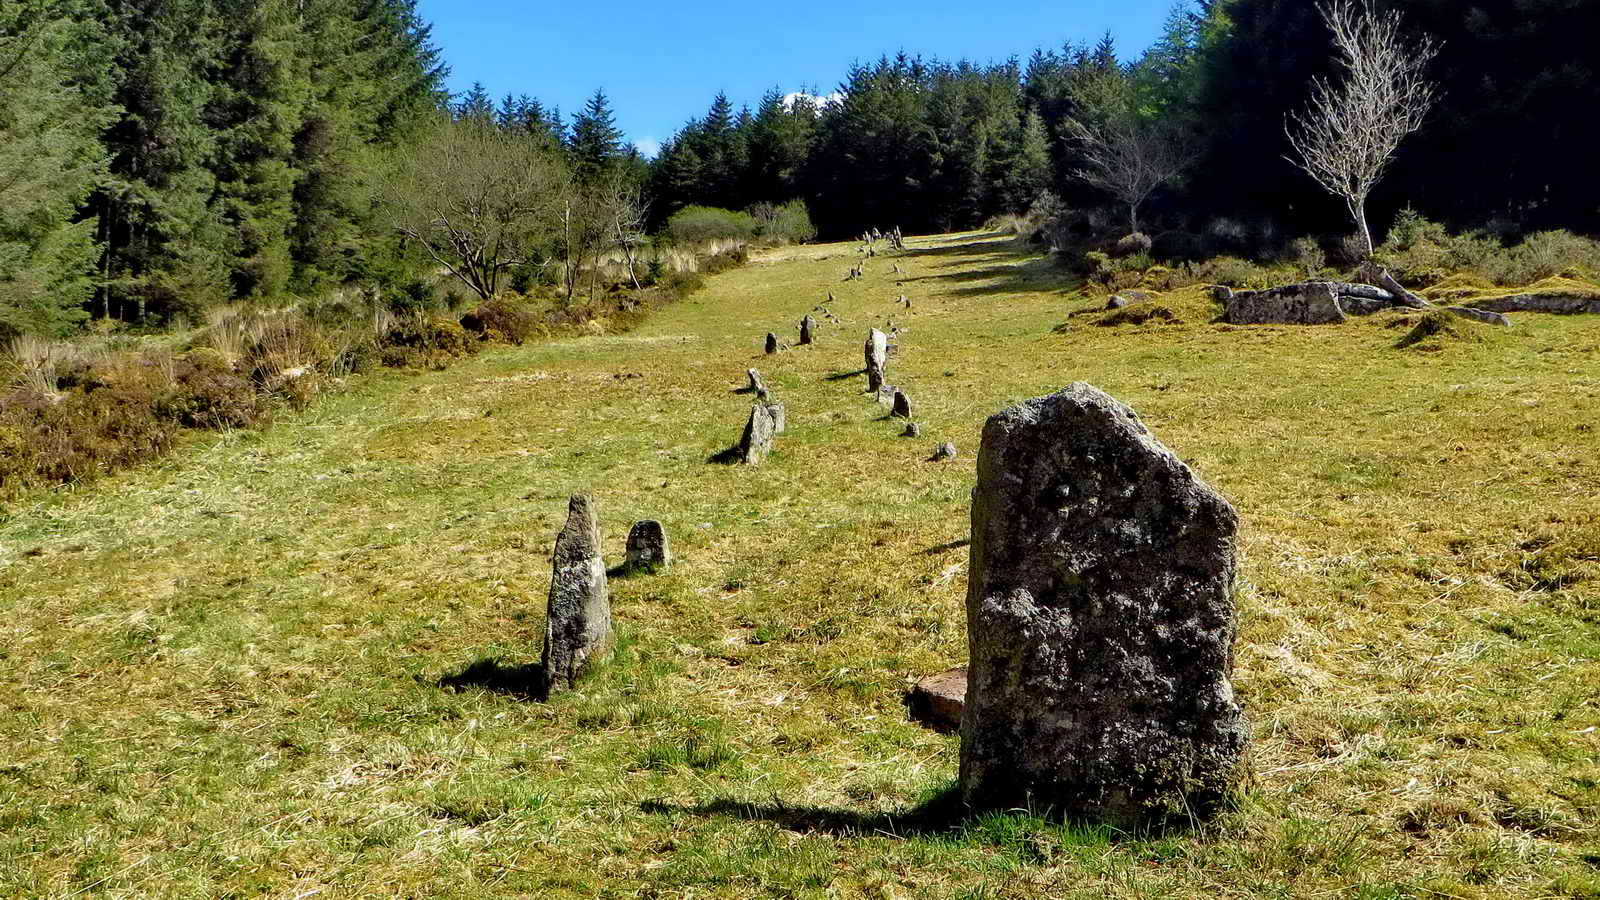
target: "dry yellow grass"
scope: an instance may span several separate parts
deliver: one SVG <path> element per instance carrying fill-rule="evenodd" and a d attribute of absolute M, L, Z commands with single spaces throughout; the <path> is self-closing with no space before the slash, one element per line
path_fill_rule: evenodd
<path fill-rule="evenodd" d="M 630 333 L 495 350 L 440 374 L 375 376 L 266 431 L 199 438 L 183 452 L 80 493 L 35 494 L 0 517 L 0 894 L 144 896 L 1136 897 L 1179 896 L 1547 897 L 1600 895 L 1600 454 L 1600 320 L 1523 314 L 1511 333 L 1397 351 L 1393 315 L 1327 328 L 1223 327 L 1199 288 L 1160 297 L 1180 321 L 1103 327 L 1049 264 L 977 235 L 915 239 L 907 256 L 869 260 L 865 280 L 842 284 L 853 244 L 789 248 L 762 256 Z M 1255 784 L 1243 807 L 1203 834 L 1117 835 L 1020 813 L 951 823 L 917 813 L 955 774 L 957 741 L 907 723 L 899 695 L 911 679 L 961 661 L 970 461 L 984 416 L 1077 379 L 1091 381 L 1137 408 L 1157 434 L 1234 502 L 1245 520 L 1237 683 L 1255 728 Z M 596 492 L 614 562 L 633 518 L 661 518 L 682 561 L 670 573 L 613 582 L 622 652 L 581 691 L 544 706 L 492 689 L 538 657 L 550 543 L 572 491 Z M 706 463 L 737 436 L 750 401 L 733 393 L 753 364 L 788 407 L 789 432 L 759 470 Z M 861 338 L 890 319 L 903 330 L 889 376 L 916 400 L 924 437 L 907 441 L 861 387 Z M 786 336 L 830 290 L 838 297 L 818 346 L 762 357 L 765 332 Z M 923 462 L 943 439 L 962 448 L 955 464 Z"/>

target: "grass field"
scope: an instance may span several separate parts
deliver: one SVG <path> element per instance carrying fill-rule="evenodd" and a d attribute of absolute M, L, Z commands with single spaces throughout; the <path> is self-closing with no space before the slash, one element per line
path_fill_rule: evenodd
<path fill-rule="evenodd" d="M 1200 288 L 1161 298 L 1181 321 L 1102 327 L 1049 263 L 982 234 L 914 239 L 905 258 L 872 260 L 865 281 L 842 283 L 854 246 L 823 245 L 769 253 L 625 334 L 494 350 L 441 373 L 372 375 L 269 429 L 203 437 L 168 458 L 80 491 L 32 495 L 0 516 L 0 896 L 1065 897 L 1600 897 L 1600 318 L 1518 314 L 1508 334 L 1474 326 L 1401 351 L 1395 313 L 1325 328 L 1223 327 Z M 977 435 L 987 414 L 1081 379 L 1134 406 L 1154 432 L 1235 503 L 1243 519 L 1237 687 L 1254 727 L 1254 783 L 1240 807 L 1204 832 L 1129 836 L 1022 812 L 962 820 L 934 814 L 957 769 L 958 741 L 907 722 L 901 696 L 911 680 L 964 661 L 965 541 Z M 613 580 L 620 653 L 579 691 L 539 705 L 517 695 L 520 674 L 539 657 L 551 541 L 573 491 L 595 492 L 614 564 L 631 520 L 661 518 L 681 560 L 668 574 Z M 759 469 L 707 463 L 738 436 L 750 399 L 733 393 L 755 365 L 788 409 L 789 431 Z M 862 391 L 861 340 L 886 317 L 903 329 L 888 376 L 914 399 L 924 436 L 909 440 Z M 843 326 L 824 323 L 820 345 L 761 356 L 766 331 L 793 340 L 798 319 L 831 291 Z M 924 461 L 944 439 L 961 447 L 956 463 Z"/>

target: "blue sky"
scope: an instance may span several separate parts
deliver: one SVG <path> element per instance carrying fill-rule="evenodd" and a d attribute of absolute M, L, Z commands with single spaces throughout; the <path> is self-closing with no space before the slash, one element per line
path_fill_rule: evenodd
<path fill-rule="evenodd" d="M 1109 28 L 1124 55 L 1141 50 L 1154 40 L 1174 0 L 1059 0 L 1053 3 L 928 0 L 914 5 L 882 0 L 819 0 L 809 3 L 696 2 L 675 4 L 654 0 L 519 3 L 512 0 L 419 0 L 419 10 L 434 26 L 434 37 L 452 70 L 448 86 L 458 93 L 480 80 L 494 96 L 524 92 L 559 107 L 570 117 L 599 86 L 606 90 L 626 137 L 650 152 L 692 116 L 702 115 L 718 89 L 726 92 L 735 105 L 755 104 L 768 87 L 796 91 L 803 83 L 825 94 L 835 89 L 851 62 L 902 50 L 927 56 L 996 61 L 1015 55 L 1024 58 L 1037 47 L 1055 48 L 1068 40 L 1094 41 Z"/>

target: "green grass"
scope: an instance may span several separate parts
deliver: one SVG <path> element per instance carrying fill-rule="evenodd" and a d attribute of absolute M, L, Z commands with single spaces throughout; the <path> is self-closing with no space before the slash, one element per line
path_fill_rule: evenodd
<path fill-rule="evenodd" d="M 1511 333 L 1399 351 L 1392 315 L 1323 328 L 1225 327 L 1198 287 L 1161 296 L 1177 320 L 1099 327 L 1085 311 L 1105 301 L 1066 290 L 1047 264 L 970 234 L 913 240 L 902 286 L 880 258 L 860 283 L 839 281 L 855 258 L 849 245 L 810 246 L 764 256 L 628 333 L 493 350 L 440 374 L 377 374 L 264 431 L 201 437 L 170 457 L 84 489 L 31 495 L 0 518 L 0 895 L 820 897 L 1600 897 L 1600 437 L 1600 319 L 1517 314 Z M 964 661 L 965 539 L 977 433 L 989 413 L 1075 380 L 1089 380 L 1135 407 L 1159 436 L 1237 505 L 1244 523 L 1237 685 L 1255 729 L 1253 787 L 1239 809 L 1199 834 L 1121 835 L 1034 811 L 956 821 L 946 814 L 958 740 L 907 723 L 900 695 L 912 679 Z M 572 491 L 596 492 L 614 565 L 633 519 L 661 518 L 679 559 L 668 572 L 613 580 L 620 651 L 578 691 L 540 705 L 517 690 L 539 653 L 550 546 Z M 760 469 L 706 463 L 739 436 L 750 399 L 733 393 L 753 365 L 788 408 L 789 430 Z M 924 436 L 907 440 L 862 387 L 861 340 L 887 318 L 903 329 L 889 374 L 915 401 Z M 824 325 L 820 345 L 762 357 L 765 332 L 787 336 L 829 290 L 845 326 Z M 954 464 L 923 461 L 945 439 L 962 448 Z"/>

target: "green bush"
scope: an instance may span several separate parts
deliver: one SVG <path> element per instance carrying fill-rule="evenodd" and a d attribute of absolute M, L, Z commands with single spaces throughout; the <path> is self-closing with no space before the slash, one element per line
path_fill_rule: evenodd
<path fill-rule="evenodd" d="M 674 241 L 683 245 L 692 245 L 717 240 L 750 240 L 756 235 L 758 224 L 755 218 L 747 213 L 711 207 L 690 206 L 676 212 L 668 219 L 666 230 Z"/>
<path fill-rule="evenodd" d="M 806 204 L 798 198 L 779 205 L 758 204 L 749 210 L 757 225 L 755 235 L 764 242 L 773 244 L 806 243 L 815 239 L 817 231 L 811 220 Z"/>

